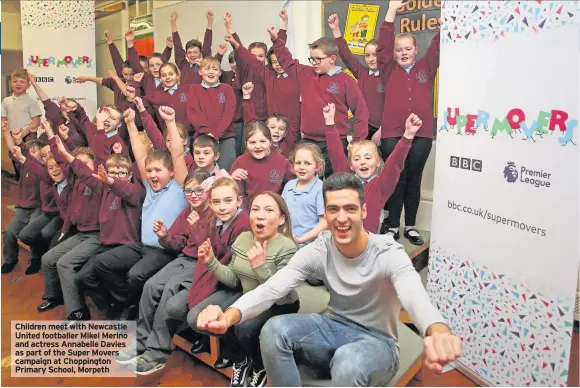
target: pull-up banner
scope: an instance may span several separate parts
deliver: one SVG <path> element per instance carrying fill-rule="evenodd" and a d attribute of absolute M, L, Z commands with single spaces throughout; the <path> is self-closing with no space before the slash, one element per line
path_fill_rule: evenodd
<path fill-rule="evenodd" d="M 493 385 L 538 386 L 561 386 L 567 383 L 579 258 L 579 149 L 578 145 L 580 14 L 577 2 L 521 1 L 517 2 L 446 1 L 442 3 L 439 112 L 431 250 L 428 291 L 455 333 L 463 339 L 464 354 L 460 362 Z"/>
<path fill-rule="evenodd" d="M 94 0 L 79 0 L 75 1 L 61 0 L 28 0 L 21 2 L 21 15 L 23 58 L 24 67 L 37 77 L 37 81 L 42 88 L 50 98 L 55 99 L 61 96 L 72 98 L 81 103 L 89 116 L 93 117 L 96 111 L 97 96 L 95 83 L 80 83 L 75 79 L 79 76 L 95 76 L 96 72 L 95 47 L 95 31 Z M 30 95 L 36 95 L 31 88 Z"/>

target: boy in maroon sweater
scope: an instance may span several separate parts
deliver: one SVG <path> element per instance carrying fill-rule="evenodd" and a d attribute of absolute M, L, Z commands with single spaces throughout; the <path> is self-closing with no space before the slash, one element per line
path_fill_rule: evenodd
<path fill-rule="evenodd" d="M 334 103 L 336 107 L 336 125 L 346 154 L 347 144 L 346 136 L 350 129 L 348 118 L 348 109 L 354 114 L 355 119 L 353 139 L 357 140 L 366 138 L 368 131 L 368 109 L 361 92 L 355 80 L 343 72 L 341 68 L 335 65 L 338 54 L 338 48 L 336 43 L 333 39 L 324 37 L 317 40 L 310 45 L 310 62 L 313 67 L 302 65 L 294 60 L 283 42 L 277 35 L 275 27 L 269 25 L 268 30 L 274 43 L 274 49 L 279 63 L 300 85 L 302 98 L 301 125 L 304 141 L 315 143 L 322 151 L 326 161 L 325 176 L 331 175 L 332 171 L 325 139 L 325 123 L 319 112 L 329 103 Z"/>
<path fill-rule="evenodd" d="M 439 65 L 440 39 L 439 33 L 434 37 L 424 57 L 417 61 L 416 56 L 418 52 L 415 37 L 411 34 L 399 34 L 396 38 L 394 32 L 394 22 L 397 11 L 403 1 L 390 1 L 385 20 L 380 27 L 377 57 L 379 68 L 384 69 L 387 77 L 385 103 L 381 124 L 381 145 L 383 157 L 388 157 L 394 149 L 404 132 L 406 118 L 411 111 L 422 118 L 424 124 L 417 134 L 410 149 L 406 164 L 396 189 L 384 208 L 390 213 L 381 228 L 381 233 L 388 233 L 393 235 L 395 239 L 399 238 L 400 221 L 403 205 L 405 209 L 405 237 L 414 245 L 424 245 L 424 240 L 415 228 L 416 218 L 420 201 L 422 173 L 432 147 L 433 125 L 433 85 Z"/>
<path fill-rule="evenodd" d="M 201 61 L 200 74 L 203 80 L 201 84 L 191 86 L 187 100 L 187 116 L 195 130 L 195 135 L 204 134 L 209 134 L 219 141 L 220 157 L 218 162 L 222 168 L 229 169 L 236 158 L 235 133 L 232 123 L 236 105 L 236 98 L 230 85 L 220 83 L 219 78 L 221 74 L 220 64 L 215 57 L 206 57 Z"/>
<path fill-rule="evenodd" d="M 367 140 L 373 139 L 374 143 L 380 144 L 380 133 L 373 137 L 380 127 L 382 114 L 384 106 L 385 92 L 385 72 L 378 68 L 377 57 L 377 50 L 378 42 L 372 39 L 367 42 L 364 49 L 364 58 L 366 65 L 362 64 L 359 60 L 350 50 L 346 41 L 342 35 L 339 24 L 339 19 L 337 14 L 333 14 L 328 18 L 328 23 L 338 46 L 339 54 L 341 58 L 349 70 L 353 73 L 357 80 L 368 107 L 369 111 L 369 132 L 367 136 Z"/>
<path fill-rule="evenodd" d="M 7 228 L 4 232 L 3 243 L 4 263 L 1 269 L 1 273 L 8 273 L 12 271 L 18 262 L 19 247 L 18 243 L 19 235 L 29 222 L 41 213 L 40 204 L 40 189 L 39 178 L 35 175 L 23 168 L 20 173 L 17 191 L 16 212 Z M 21 135 L 23 134 L 23 130 L 19 128 L 14 129 L 12 134 L 7 125 L 2 127 L 2 130 L 8 149 L 13 150 L 16 145 L 20 145 L 22 152 L 25 156 L 29 155 L 38 160 L 39 160 L 42 143 L 37 140 L 30 140 L 27 144 L 22 142 Z M 20 163 L 11 152 L 10 156 L 16 163 Z"/>
<path fill-rule="evenodd" d="M 181 72 L 181 82 L 184 84 L 200 84 L 202 79 L 199 73 L 199 67 L 201 60 L 205 57 L 211 56 L 212 38 L 213 37 L 212 30 L 214 15 L 213 11 L 209 10 L 206 13 L 207 25 L 204 37 L 203 44 L 195 39 L 188 41 L 184 49 L 178 32 L 176 23 L 178 16 L 178 12 L 171 12 L 170 21 L 172 32 L 172 36 L 175 48 L 175 63 Z"/>
<path fill-rule="evenodd" d="M 115 44 L 109 32 L 109 30 L 105 30 L 104 35 L 107 42 L 112 61 L 115 69 L 116 74 L 126 82 L 132 80 L 134 73 L 129 62 L 123 60 L 118 49 Z"/>
<path fill-rule="evenodd" d="M 244 126 L 242 110 L 242 85 L 241 81 L 242 77 L 241 75 L 235 59 L 235 53 L 233 50 L 228 56 L 228 60 L 231 70 L 227 71 L 222 71 L 220 82 L 231 85 L 232 86 L 236 99 L 236 109 L 234 115 L 233 122 L 234 130 L 236 134 L 235 138 L 236 146 L 236 156 L 238 156 L 245 151 L 245 146 L 243 136 L 243 130 Z M 225 54 L 227 48 L 227 44 L 223 43 L 219 47 L 216 57 L 220 63 L 222 62 L 223 54 Z"/>

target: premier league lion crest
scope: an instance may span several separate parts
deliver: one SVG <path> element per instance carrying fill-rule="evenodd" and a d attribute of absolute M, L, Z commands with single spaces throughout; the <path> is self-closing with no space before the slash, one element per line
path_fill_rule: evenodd
<path fill-rule="evenodd" d="M 504 178 L 508 181 L 506 182 L 512 183 L 516 181 L 518 177 L 519 174 L 514 162 L 508 162 L 505 168 L 504 169 Z"/>

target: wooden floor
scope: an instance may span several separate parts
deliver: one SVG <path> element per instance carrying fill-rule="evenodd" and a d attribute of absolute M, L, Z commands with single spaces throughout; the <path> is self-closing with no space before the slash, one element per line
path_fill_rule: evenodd
<path fill-rule="evenodd" d="M 2 327 L 1 355 L 2 359 L 1 378 L 1 386 L 148 386 L 229 386 L 229 380 L 184 352 L 177 349 L 173 351 L 163 371 L 149 376 L 134 378 L 11 378 L 10 335 L 10 321 L 15 320 L 63 320 L 66 316 L 64 305 L 42 314 L 36 312 L 36 306 L 41 303 L 43 282 L 41 273 L 30 276 L 23 275 L 28 262 L 28 252 L 21 249 L 18 266 L 12 273 L 1 276 L 2 303 L 1 304 Z M 453 371 L 438 375 L 423 368 L 408 385 L 413 387 L 426 386 L 459 386 L 472 387 L 477 385 L 457 371 Z M 14 203 L 15 186 L 2 181 L 2 197 L 1 226 L 4 231 L 12 215 L 4 208 Z M 571 365 L 575 365 L 570 371 L 569 382 L 571 386 L 578 386 L 578 335 L 574 334 L 574 339 Z M 93 319 L 103 319 L 94 306 L 88 301 Z"/>

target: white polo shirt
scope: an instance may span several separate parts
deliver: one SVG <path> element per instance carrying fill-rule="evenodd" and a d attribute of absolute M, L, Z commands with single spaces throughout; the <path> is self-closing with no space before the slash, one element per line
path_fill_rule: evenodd
<path fill-rule="evenodd" d="M 1 117 L 6 117 L 8 120 L 8 124 L 10 131 L 14 130 L 16 128 L 27 128 L 33 117 L 41 116 L 42 112 L 39 104 L 35 97 L 32 97 L 26 93 L 20 96 L 11 95 L 3 99 L 1 106 Z"/>

